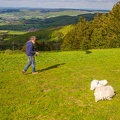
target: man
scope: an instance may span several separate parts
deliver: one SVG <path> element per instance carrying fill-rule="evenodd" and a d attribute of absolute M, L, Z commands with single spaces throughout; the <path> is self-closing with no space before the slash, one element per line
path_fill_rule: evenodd
<path fill-rule="evenodd" d="M 32 63 L 32 74 L 37 74 L 39 73 L 35 71 L 35 60 L 34 55 L 38 55 L 39 53 L 35 51 L 34 46 L 34 45 L 36 41 L 36 37 L 35 36 L 31 36 L 29 40 L 28 42 L 27 40 L 26 47 L 26 52 L 28 59 L 28 64 L 27 64 L 22 72 L 24 75 L 25 73 Z"/>

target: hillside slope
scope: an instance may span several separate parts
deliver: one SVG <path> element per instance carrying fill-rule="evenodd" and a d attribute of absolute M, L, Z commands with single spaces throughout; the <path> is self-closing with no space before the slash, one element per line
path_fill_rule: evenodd
<path fill-rule="evenodd" d="M 40 56 L 36 56 L 36 67 L 39 74 L 37 75 L 31 75 L 31 66 L 29 69 L 26 74 L 27 75 L 22 75 L 21 72 L 27 61 L 26 54 L 14 54 L 10 55 L 6 54 L 0 54 L 0 63 L 3 65 L 0 65 L 0 78 L 1 76 L 0 83 L 0 120 L 20 120 L 18 119 L 25 120 L 82 120 L 80 119 L 87 120 L 120 120 L 120 83 L 120 60 L 119 62 L 120 54 L 120 49 L 109 49 L 105 50 L 91 50 L 91 54 L 84 54 L 86 53 L 81 51 L 63 52 L 48 52 L 40 53 Z M 90 90 L 90 84 L 93 79 L 99 79 L 97 80 L 107 79 L 109 85 L 113 86 L 116 92 L 116 96 L 110 101 L 107 100 L 96 103 L 94 99 L 94 92 Z"/>

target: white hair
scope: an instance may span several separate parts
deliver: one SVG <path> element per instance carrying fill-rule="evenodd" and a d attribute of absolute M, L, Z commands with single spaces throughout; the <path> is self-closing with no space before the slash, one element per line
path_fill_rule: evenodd
<path fill-rule="evenodd" d="M 102 81 L 97 80 L 93 80 L 91 83 L 91 88 L 89 89 L 94 90 L 98 87 L 100 87 L 104 85 L 104 86 L 108 84 L 108 81 L 106 80 L 100 80 Z"/>
<path fill-rule="evenodd" d="M 91 88 L 89 89 L 94 90 L 95 90 L 94 94 L 95 98 L 95 102 L 98 102 L 100 100 L 111 100 L 112 98 L 115 94 L 114 90 L 112 86 L 108 86 L 107 84 L 108 84 L 107 80 L 100 80 L 102 81 L 97 80 L 93 80 L 91 83 Z"/>

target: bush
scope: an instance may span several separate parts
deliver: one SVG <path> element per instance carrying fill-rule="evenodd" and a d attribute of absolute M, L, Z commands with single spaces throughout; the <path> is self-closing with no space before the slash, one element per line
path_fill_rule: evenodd
<path fill-rule="evenodd" d="M 5 54 L 9 54 L 9 55 L 13 53 L 13 51 L 8 49 L 6 51 L 5 49 Z"/>
<path fill-rule="evenodd" d="M 21 54 L 24 53 L 20 50 L 15 50 L 14 53 L 18 53 Z"/>
<path fill-rule="evenodd" d="M 26 50 L 26 45 L 24 45 L 21 50 L 21 52 L 25 52 Z"/>
<path fill-rule="evenodd" d="M 0 51 L 0 54 L 4 53 L 4 51 Z"/>

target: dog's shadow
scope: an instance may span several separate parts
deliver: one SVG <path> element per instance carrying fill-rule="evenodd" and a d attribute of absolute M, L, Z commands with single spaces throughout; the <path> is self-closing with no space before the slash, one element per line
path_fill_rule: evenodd
<path fill-rule="evenodd" d="M 44 69 L 38 70 L 37 71 L 37 72 L 41 72 L 49 70 L 56 68 L 58 68 L 60 66 L 66 64 L 64 63 L 60 63 L 62 64 L 58 64 L 51 66 L 50 66 Z"/>

